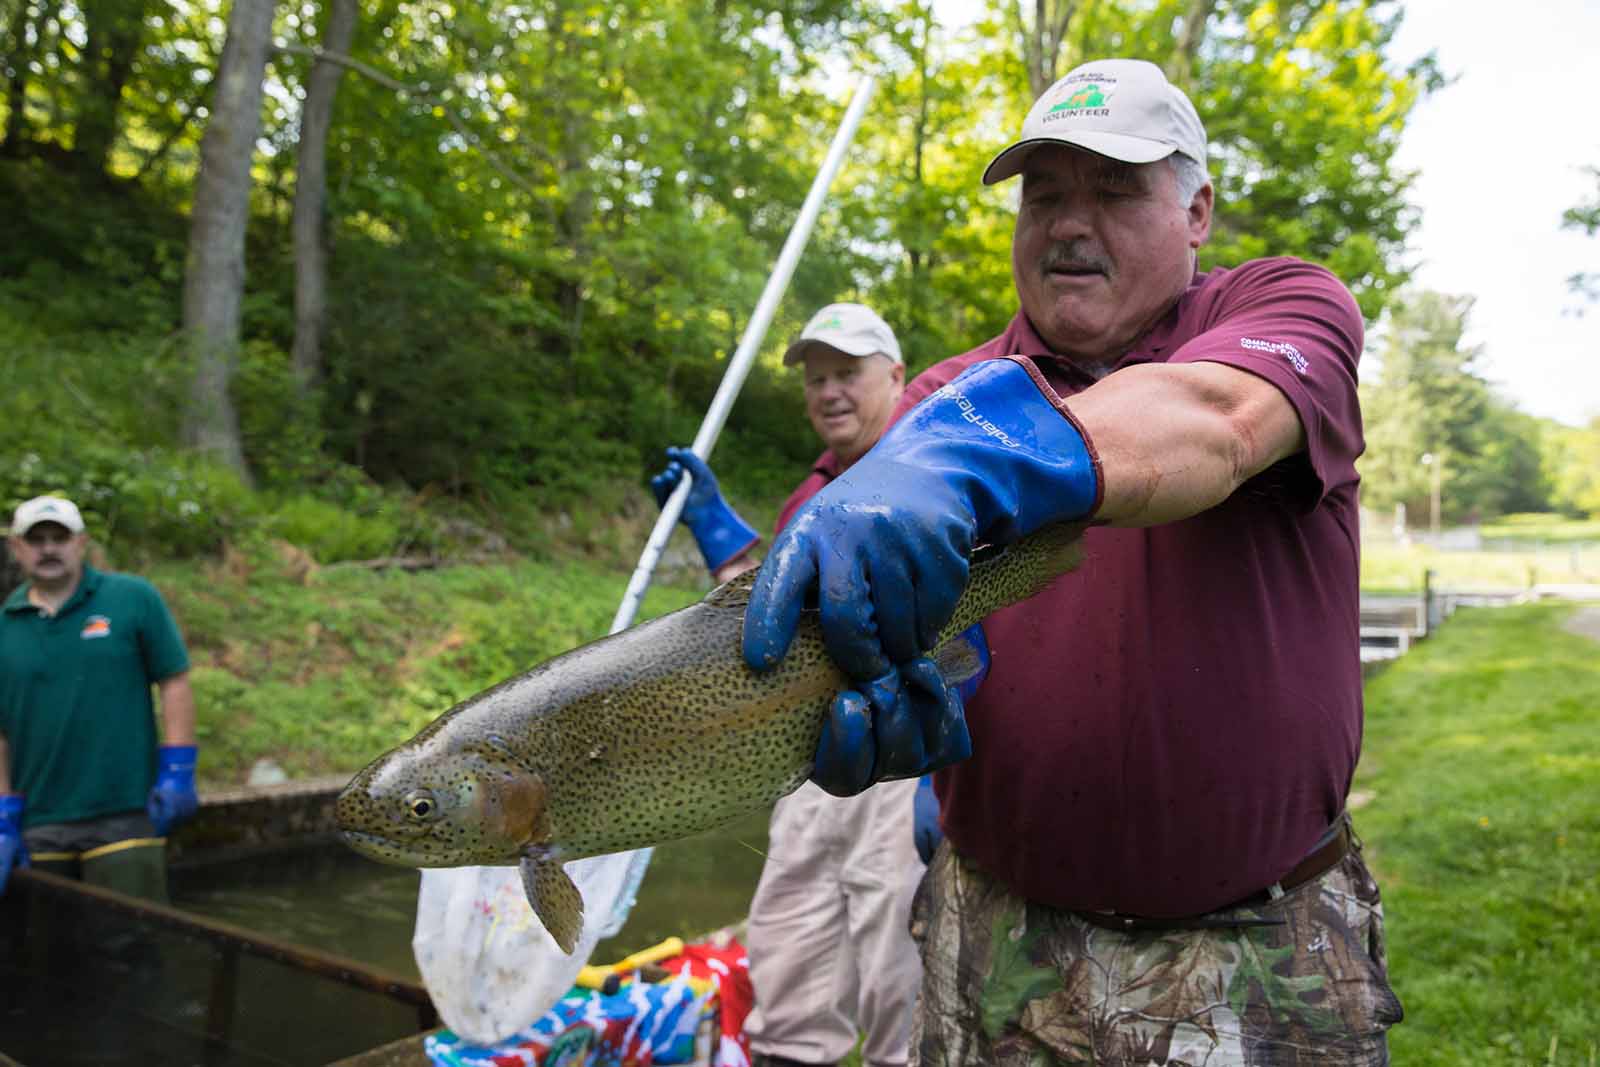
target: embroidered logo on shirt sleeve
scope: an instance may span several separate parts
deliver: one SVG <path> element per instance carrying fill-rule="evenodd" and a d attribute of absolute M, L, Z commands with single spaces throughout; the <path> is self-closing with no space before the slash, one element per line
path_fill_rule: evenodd
<path fill-rule="evenodd" d="M 1247 350 L 1280 354 L 1302 375 L 1307 372 L 1308 362 L 1298 348 L 1288 342 L 1265 340 L 1244 336 L 1240 341 L 1241 347 Z"/>

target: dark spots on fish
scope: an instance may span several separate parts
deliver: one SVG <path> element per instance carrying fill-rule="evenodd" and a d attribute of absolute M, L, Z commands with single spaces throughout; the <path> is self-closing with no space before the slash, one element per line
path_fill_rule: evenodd
<path fill-rule="evenodd" d="M 845 680 L 826 655 L 815 611 L 806 611 L 787 657 L 768 672 L 754 673 L 742 661 L 740 634 L 750 577 L 727 584 L 698 604 L 565 654 L 458 705 L 386 759 L 415 785 L 427 781 L 471 817 L 445 819 L 424 843 L 397 842 L 396 857 L 414 859 L 428 848 L 478 856 L 514 840 L 532 842 L 565 860 L 650 845 L 724 824 L 789 792 L 808 776 L 827 705 Z M 1064 570 L 1060 539 L 1047 546 L 1035 535 L 991 559 L 974 560 L 971 581 L 947 633 L 958 632 L 1000 606 L 1036 591 Z M 535 777 L 544 792 L 536 819 L 512 819 L 512 808 L 487 781 L 480 781 L 473 755 L 497 766 L 509 763 Z M 400 817 L 390 794 L 340 806 L 339 817 L 379 833 Z M 533 826 L 524 837 L 497 831 L 496 826 Z"/>

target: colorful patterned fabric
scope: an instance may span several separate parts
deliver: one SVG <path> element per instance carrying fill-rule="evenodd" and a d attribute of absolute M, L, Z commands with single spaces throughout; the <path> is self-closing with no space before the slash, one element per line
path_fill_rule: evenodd
<path fill-rule="evenodd" d="M 527 1028 L 493 1045 L 476 1045 L 447 1030 L 425 1038 L 425 1050 L 435 1067 L 659 1067 L 696 1062 L 696 1039 L 703 1023 L 720 1014 L 722 1032 L 708 1061 L 709 1067 L 749 1067 L 749 1049 L 743 1044 L 742 1023 L 751 1001 L 744 948 L 734 941 L 726 950 L 704 945 L 687 946 L 684 954 L 661 963 L 676 976 L 658 983 L 627 981 L 615 994 L 576 988 Z"/>
<path fill-rule="evenodd" d="M 945 846 L 939 852 L 917 896 L 911 929 L 922 945 L 925 977 L 913 1041 L 913 1063 L 928 1067 L 1046 1067 L 1057 1064 L 1115 1064 L 1130 1067 L 1290 1067 L 1381 1067 L 1388 1063 L 1386 1031 L 1403 1016 L 1387 978 L 1382 909 L 1377 887 L 1357 850 L 1329 871 L 1265 906 L 1218 912 L 1208 918 L 1269 922 L 1273 925 L 1119 932 L 1092 925 L 1073 913 L 1026 902 Z"/>
<path fill-rule="evenodd" d="M 667 970 L 711 981 L 714 988 L 720 1023 L 719 1040 L 711 1058 L 712 1067 L 750 1067 L 751 1052 L 743 1025 L 753 1005 L 754 997 L 746 950 L 737 940 L 722 948 L 701 944 L 686 946 L 684 953 L 662 963 Z"/>

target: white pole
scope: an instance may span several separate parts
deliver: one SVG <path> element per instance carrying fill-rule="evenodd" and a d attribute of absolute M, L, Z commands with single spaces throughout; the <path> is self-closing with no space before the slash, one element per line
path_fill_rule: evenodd
<path fill-rule="evenodd" d="M 692 444 L 692 452 L 707 460 L 752 364 L 802 252 L 826 194 L 865 111 L 875 80 L 873 74 L 863 76 L 825 159 L 790 232 L 773 271 Z M 692 478 L 687 473 L 662 509 L 608 632 L 616 633 L 631 625 L 661 554 L 681 514 Z"/>

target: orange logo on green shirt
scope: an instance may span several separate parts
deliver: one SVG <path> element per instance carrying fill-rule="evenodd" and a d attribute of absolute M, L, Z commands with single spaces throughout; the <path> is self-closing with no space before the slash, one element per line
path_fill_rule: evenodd
<path fill-rule="evenodd" d="M 111 633 L 111 622 L 108 617 L 101 615 L 93 615 L 87 619 L 80 633 L 80 637 L 85 640 L 97 638 L 109 637 Z"/>

